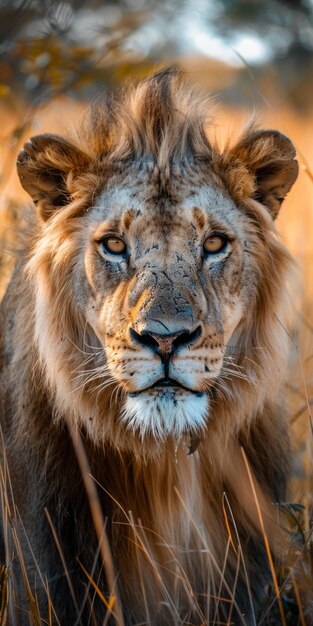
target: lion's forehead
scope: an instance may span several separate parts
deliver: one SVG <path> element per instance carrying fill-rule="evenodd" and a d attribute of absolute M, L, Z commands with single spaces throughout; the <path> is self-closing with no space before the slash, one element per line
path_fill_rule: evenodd
<path fill-rule="evenodd" d="M 93 219 L 97 221 L 113 221 L 122 229 L 129 230 L 135 223 L 152 233 L 157 232 L 159 227 L 165 236 L 164 227 L 173 234 L 185 229 L 188 224 L 194 222 L 194 210 L 197 209 L 202 215 L 204 219 L 203 225 L 210 227 L 210 219 L 218 220 L 227 223 L 235 229 L 238 221 L 238 209 L 232 199 L 222 187 L 208 177 L 208 181 L 198 180 L 196 169 L 193 176 L 188 175 L 184 176 L 184 169 L 179 176 L 169 176 L 165 181 L 144 171 L 140 172 L 134 170 L 121 177 L 113 177 L 100 194 L 93 209 Z"/>

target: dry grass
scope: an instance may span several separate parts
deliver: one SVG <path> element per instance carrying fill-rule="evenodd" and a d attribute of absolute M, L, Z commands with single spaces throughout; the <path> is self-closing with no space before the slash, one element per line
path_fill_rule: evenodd
<path fill-rule="evenodd" d="M 290 501 L 282 506 L 281 515 L 290 532 L 290 549 L 285 552 L 280 567 L 273 572 L 273 584 L 268 591 L 268 599 L 263 615 L 258 624 L 291 626 L 311 624 L 313 583 L 313 441 L 311 409 L 313 405 L 313 245 L 313 146 L 312 119 L 302 119 L 287 109 L 261 115 L 262 125 L 279 129 L 291 137 L 297 148 L 301 166 L 299 179 L 286 201 L 278 221 L 278 228 L 284 241 L 300 265 L 303 278 L 303 296 L 297 296 L 295 304 L 297 312 L 297 332 L 291 340 L 292 355 L 291 372 L 286 398 L 293 448 L 293 474 L 290 483 Z M 2 135 L 0 141 L 2 148 L 2 194 L 3 202 L 0 214 L 0 237 L 4 245 L 0 248 L 0 296 L 4 290 L 14 263 L 14 256 L 9 252 L 15 248 L 16 228 L 22 217 L 20 208 L 28 199 L 18 183 L 14 165 L 17 152 L 26 138 L 32 134 L 54 130 L 62 132 L 58 120 L 61 106 L 63 124 L 80 116 L 82 106 L 65 100 L 50 105 L 36 116 L 35 128 L 28 125 L 17 134 L 12 131 L 20 125 L 23 113 L 2 110 Z M 18 539 L 17 527 L 20 523 L 16 509 L 9 501 L 10 478 L 5 463 L 1 469 L 1 502 L 3 511 L 7 551 L 5 563 L 10 564 L 14 558 L 20 561 L 29 603 L 29 623 L 36 626 L 42 623 L 36 597 L 29 584 Z M 115 594 L 113 570 L 107 574 L 111 584 L 110 598 L 105 598 L 91 572 L 87 572 L 81 563 L 82 570 L 89 584 L 90 612 L 92 617 L 92 591 L 101 597 L 107 609 L 106 623 L 112 613 L 115 617 L 115 623 L 121 625 L 123 620 Z M 15 626 L 14 609 L 14 583 L 5 564 L 0 567 L 0 624 L 6 624 L 6 614 L 9 608 L 12 616 L 10 626 Z M 95 503 L 94 517 L 104 562 L 110 562 L 108 555 L 109 548 L 101 531 L 103 525 Z M 219 131 L 222 135 L 231 118 L 235 131 L 244 116 L 234 111 L 220 117 Z M 80 449 L 79 456 L 82 471 L 86 478 L 86 490 L 94 502 L 93 485 L 85 465 L 84 452 Z M 49 595 L 48 581 L 44 581 L 47 590 L 48 624 L 58 623 Z M 137 542 L 143 541 L 136 529 Z M 144 574 L 142 584 L 144 602 Z M 176 617 L 176 624 L 183 623 Z"/>

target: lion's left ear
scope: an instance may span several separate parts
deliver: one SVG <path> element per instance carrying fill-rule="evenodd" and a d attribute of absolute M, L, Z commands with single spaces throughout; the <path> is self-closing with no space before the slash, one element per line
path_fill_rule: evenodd
<path fill-rule="evenodd" d="M 253 175 L 255 183 L 255 190 L 254 197 L 268 208 L 274 219 L 277 217 L 281 204 L 297 178 L 298 174 L 298 163 L 295 159 L 296 153 L 294 146 L 286 136 L 277 131 L 271 130 L 250 131 L 231 151 L 234 156 L 244 163 L 248 171 Z"/>
<path fill-rule="evenodd" d="M 85 153 L 62 137 L 49 134 L 42 134 L 31 138 L 24 146 L 23 150 L 19 153 L 17 161 L 17 170 L 22 186 L 30 195 L 37 206 L 41 217 L 45 220 L 49 218 L 55 210 L 64 206 L 70 202 L 71 196 L 70 182 L 72 177 L 87 168 L 89 160 Z"/>

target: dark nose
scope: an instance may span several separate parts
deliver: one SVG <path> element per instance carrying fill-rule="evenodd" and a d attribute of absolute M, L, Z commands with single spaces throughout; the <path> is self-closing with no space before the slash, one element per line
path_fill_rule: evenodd
<path fill-rule="evenodd" d="M 174 333 L 158 333 L 152 332 L 147 329 L 143 330 L 140 334 L 132 328 L 130 330 L 130 335 L 133 341 L 140 345 L 150 348 L 156 353 L 159 354 L 162 360 L 167 360 L 177 351 L 181 348 L 191 345 L 196 342 L 202 333 L 202 329 L 200 325 L 192 332 L 189 329 L 183 329 L 179 330 Z"/>

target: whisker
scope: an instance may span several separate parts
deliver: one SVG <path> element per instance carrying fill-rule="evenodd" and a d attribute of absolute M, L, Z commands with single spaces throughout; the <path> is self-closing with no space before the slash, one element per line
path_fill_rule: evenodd
<path fill-rule="evenodd" d="M 106 374 L 110 374 L 110 371 L 108 367 L 104 364 L 96 367 L 95 368 L 85 369 L 79 372 L 78 373 L 73 380 L 74 380 L 82 376 L 84 376 L 96 374 L 100 374 L 100 375 L 104 373 Z M 72 372 L 77 371 L 77 367 L 76 370 L 72 370 L 74 371 Z"/>
<path fill-rule="evenodd" d="M 247 375 L 245 375 L 241 372 L 236 371 L 229 368 L 223 368 L 221 374 L 222 377 L 224 377 L 224 374 L 229 375 L 227 379 L 231 379 L 231 377 L 235 378 L 254 384 L 257 382 L 253 380 Z"/>
<path fill-rule="evenodd" d="M 78 364 L 76 368 L 73 369 L 73 373 L 74 372 L 78 371 L 81 368 L 89 363 L 93 360 L 95 360 L 95 356 L 93 355 L 91 355 L 91 356 L 85 359 L 80 363 Z M 104 363 L 103 365 L 105 365 Z"/>

